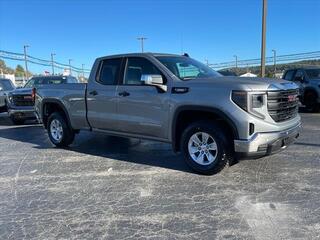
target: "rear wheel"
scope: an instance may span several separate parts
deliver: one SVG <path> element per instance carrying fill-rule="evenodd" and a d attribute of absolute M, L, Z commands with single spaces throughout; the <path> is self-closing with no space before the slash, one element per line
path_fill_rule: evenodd
<path fill-rule="evenodd" d="M 233 158 L 232 150 L 231 149 L 225 133 L 221 129 L 215 122 L 200 121 L 194 123 L 187 127 L 183 133 L 181 143 L 181 148 L 185 159 L 187 163 L 191 168 L 197 172 L 204 174 L 213 174 L 218 172 L 222 170 Z"/>
<path fill-rule="evenodd" d="M 317 101 L 317 95 L 313 92 L 307 92 L 305 96 L 304 101 L 306 108 L 307 111 L 310 112 L 318 112 L 319 110 L 319 105 Z"/>
<path fill-rule="evenodd" d="M 69 126 L 65 118 L 61 113 L 55 112 L 56 113 L 52 113 L 48 119 L 47 129 L 50 141 L 55 145 L 58 147 L 65 147 L 69 145 L 73 142 L 75 134 L 73 130 Z"/>

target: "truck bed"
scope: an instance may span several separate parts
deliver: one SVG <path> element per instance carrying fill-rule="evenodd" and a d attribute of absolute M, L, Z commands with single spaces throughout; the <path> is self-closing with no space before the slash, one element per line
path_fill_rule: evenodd
<path fill-rule="evenodd" d="M 40 97 L 36 98 L 42 100 L 42 95 L 45 99 L 39 104 L 35 104 L 37 113 L 42 111 L 38 108 L 47 101 L 54 101 L 61 102 L 66 109 L 72 126 L 74 129 L 78 129 L 89 128 L 86 115 L 86 97 L 87 83 L 69 83 L 67 84 L 59 84 L 43 85 L 36 89 L 37 95 Z"/>

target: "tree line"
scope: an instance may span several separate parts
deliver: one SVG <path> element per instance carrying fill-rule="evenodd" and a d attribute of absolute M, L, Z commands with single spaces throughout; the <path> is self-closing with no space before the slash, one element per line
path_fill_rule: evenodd
<path fill-rule="evenodd" d="M 0 59 L 0 74 L 13 74 L 17 77 L 21 77 L 25 76 L 25 70 L 22 65 L 18 64 L 15 69 L 11 68 L 7 66 L 4 60 Z M 32 73 L 28 71 L 29 76 L 33 74 Z"/>

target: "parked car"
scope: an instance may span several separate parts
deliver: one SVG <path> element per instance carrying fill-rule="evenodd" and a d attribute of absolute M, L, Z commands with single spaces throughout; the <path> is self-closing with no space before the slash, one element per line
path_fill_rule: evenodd
<path fill-rule="evenodd" d="M 218 70 L 217 72 L 224 76 L 236 76 L 238 75 L 234 72 L 229 70 Z"/>
<path fill-rule="evenodd" d="M 52 84 L 73 83 L 78 83 L 78 81 L 75 77 L 69 76 L 36 76 L 38 77 L 33 77 L 27 82 L 23 88 L 18 88 L 10 92 L 7 96 L 7 100 L 8 112 L 11 119 L 14 124 L 22 124 L 28 119 L 35 119 L 36 115 L 34 113 L 34 101 L 32 95 L 32 89 L 38 87 L 42 85 Z"/>
<path fill-rule="evenodd" d="M 320 107 L 320 67 L 309 67 L 307 68 L 298 68 L 286 70 L 283 75 L 283 79 L 291 81 L 299 85 L 300 89 L 300 99 L 301 103 L 305 105 L 307 110 L 311 112 L 315 112 L 319 111 Z"/>
<path fill-rule="evenodd" d="M 13 83 L 12 83 L 10 79 L 8 79 L 0 78 L 0 112 L 6 112 L 7 110 L 6 95 L 11 91 L 15 89 L 15 87 Z"/>
<path fill-rule="evenodd" d="M 190 167 L 196 171 L 205 174 L 211 174 L 220 171 L 237 156 L 259 157 L 272 154 L 284 149 L 293 142 L 299 135 L 301 124 L 298 112 L 298 85 L 288 81 L 259 78 L 224 77 L 205 65 L 186 56 L 163 54 L 142 53 L 117 55 L 99 58 L 95 61 L 87 84 L 64 84 L 38 87 L 36 92 L 35 103 L 35 109 L 39 119 L 47 130 L 51 142 L 60 148 L 69 145 L 73 142 L 76 133 L 83 129 L 121 136 L 149 139 L 171 143 L 174 151 L 181 151 Z"/>

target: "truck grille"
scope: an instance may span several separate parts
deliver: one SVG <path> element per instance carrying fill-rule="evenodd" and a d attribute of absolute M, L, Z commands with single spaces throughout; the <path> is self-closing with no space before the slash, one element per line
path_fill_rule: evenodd
<path fill-rule="evenodd" d="M 273 91 L 268 91 L 267 95 L 268 99 L 268 110 L 269 114 L 274 121 L 277 122 L 281 122 L 292 119 L 293 118 L 298 114 L 298 101 L 299 90 L 297 89 L 293 89 L 289 90 Z"/>
<path fill-rule="evenodd" d="M 16 106 L 33 106 L 34 104 L 34 103 L 32 99 L 31 95 L 14 95 L 13 98 L 13 104 Z"/>

